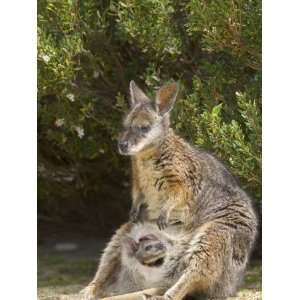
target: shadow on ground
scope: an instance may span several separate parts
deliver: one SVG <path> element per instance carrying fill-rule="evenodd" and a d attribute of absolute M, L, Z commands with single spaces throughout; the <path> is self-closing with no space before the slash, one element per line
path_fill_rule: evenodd
<path fill-rule="evenodd" d="M 82 289 L 92 278 L 97 268 L 99 258 L 101 253 L 100 249 L 103 249 L 106 241 L 99 242 L 99 240 L 93 239 L 81 239 L 80 241 L 76 240 L 60 243 L 54 241 L 50 241 L 38 247 L 38 299 L 43 300 L 53 299 L 60 294 L 71 294 L 76 293 Z M 249 265 L 243 288 L 239 292 L 237 296 L 229 299 L 231 300 L 258 300 L 262 299 L 261 290 L 261 265 L 260 261 L 254 261 Z"/>

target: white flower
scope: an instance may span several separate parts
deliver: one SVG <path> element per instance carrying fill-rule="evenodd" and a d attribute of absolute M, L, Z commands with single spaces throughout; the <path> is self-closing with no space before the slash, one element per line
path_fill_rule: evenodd
<path fill-rule="evenodd" d="M 95 79 L 99 77 L 99 72 L 98 71 L 94 71 L 93 74 L 93 76 Z"/>
<path fill-rule="evenodd" d="M 76 101 L 75 100 L 75 98 L 74 94 L 70 93 L 65 96 L 72 102 Z"/>
<path fill-rule="evenodd" d="M 60 118 L 55 120 L 55 125 L 56 127 L 60 127 L 64 125 L 64 118 Z"/>
<path fill-rule="evenodd" d="M 80 139 L 85 135 L 84 130 L 84 129 L 78 126 L 75 126 L 74 128 L 77 133 L 77 134 Z"/>
<path fill-rule="evenodd" d="M 236 90 L 235 94 L 238 98 L 239 97 L 243 94 L 241 92 L 237 91 Z"/>
<path fill-rule="evenodd" d="M 42 55 L 42 57 L 43 61 L 47 64 L 50 60 L 50 57 L 47 55 Z"/>

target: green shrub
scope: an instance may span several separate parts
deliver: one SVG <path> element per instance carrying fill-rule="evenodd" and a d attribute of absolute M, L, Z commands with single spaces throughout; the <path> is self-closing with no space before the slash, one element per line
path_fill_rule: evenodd
<path fill-rule="evenodd" d="M 87 1 L 69 0 L 38 0 L 38 98 L 39 212 L 44 216 L 61 216 L 76 219 L 88 219 L 104 226 L 114 222 L 111 216 L 125 219 L 130 202 L 129 185 L 130 166 L 127 160 L 117 154 L 116 141 L 123 114 L 127 107 L 128 84 L 131 79 L 136 80 L 150 94 L 163 83 L 172 80 L 180 80 L 181 94 L 173 114 L 174 128 L 190 141 L 210 150 L 226 163 L 249 193 L 260 203 L 261 193 L 261 2 L 253 0 L 189 0 L 179 1 L 159 0 Z"/>

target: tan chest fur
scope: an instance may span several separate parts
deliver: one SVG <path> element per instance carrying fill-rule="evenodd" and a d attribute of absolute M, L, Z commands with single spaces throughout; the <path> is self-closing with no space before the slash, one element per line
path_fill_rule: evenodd
<path fill-rule="evenodd" d="M 155 169 L 151 161 L 145 160 L 137 160 L 137 164 L 139 187 L 145 198 L 145 201 L 148 205 L 148 211 L 150 219 L 157 219 L 161 211 L 162 206 L 167 199 L 168 198 L 168 194 L 166 186 L 164 184 L 159 190 L 156 184 L 157 180 L 163 176 L 163 174 Z"/>

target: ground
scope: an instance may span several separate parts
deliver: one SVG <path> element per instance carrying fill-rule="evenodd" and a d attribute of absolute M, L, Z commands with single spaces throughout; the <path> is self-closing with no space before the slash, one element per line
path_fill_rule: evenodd
<path fill-rule="evenodd" d="M 96 239 L 87 238 L 69 242 L 63 242 L 51 241 L 43 242 L 38 248 L 38 300 L 55 299 L 58 294 L 69 294 L 76 293 L 84 287 L 92 278 L 96 270 L 100 254 L 100 250 L 105 246 L 105 241 L 100 242 Z M 258 300 L 262 299 L 261 288 L 261 265 L 259 261 L 255 261 L 250 264 L 248 269 L 243 288 L 239 292 L 237 297 L 230 298 L 230 300 Z"/>

